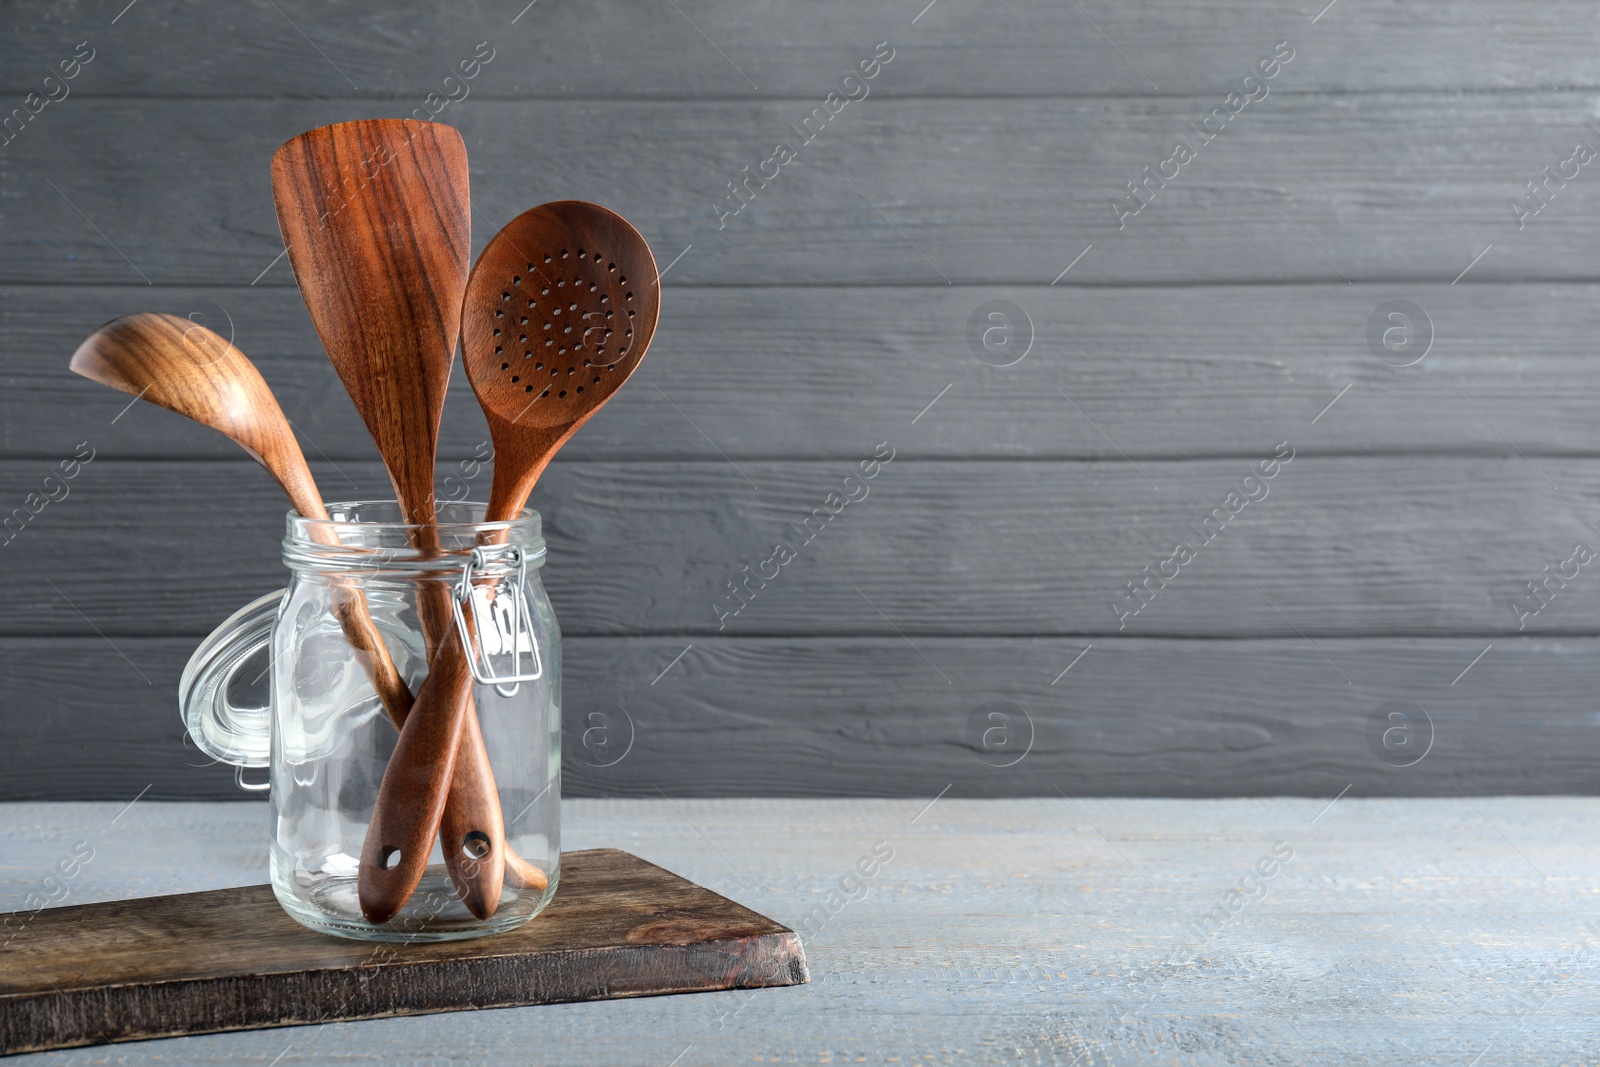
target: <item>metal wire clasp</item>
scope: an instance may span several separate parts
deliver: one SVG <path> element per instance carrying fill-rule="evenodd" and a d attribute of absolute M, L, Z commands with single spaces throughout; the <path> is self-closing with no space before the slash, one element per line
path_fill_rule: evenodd
<path fill-rule="evenodd" d="M 476 547 L 464 565 L 460 581 L 455 585 L 452 607 L 457 627 L 473 678 L 480 684 L 492 684 L 503 697 L 516 695 L 521 682 L 542 678 L 543 668 L 537 641 L 532 629 L 532 613 L 524 594 L 527 560 L 521 548 L 509 544 Z M 474 571 L 486 572 L 490 565 L 501 562 L 517 564 L 516 581 L 512 588 L 503 577 L 493 588 L 474 583 Z M 508 654 L 512 656 L 512 672 L 507 675 L 497 674 L 490 657 Z M 474 643 L 462 608 L 470 603 L 478 641 Z M 532 654 L 532 671 L 523 670 L 523 653 Z M 487 579 L 480 573 L 479 584 Z"/>

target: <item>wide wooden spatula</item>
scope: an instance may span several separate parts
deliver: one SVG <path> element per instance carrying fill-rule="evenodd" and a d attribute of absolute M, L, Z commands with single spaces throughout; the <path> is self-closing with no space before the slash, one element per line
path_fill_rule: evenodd
<path fill-rule="evenodd" d="M 451 127 L 411 120 L 374 119 L 342 123 L 311 130 L 282 145 L 272 160 L 272 184 L 280 225 L 297 282 L 329 356 L 378 447 L 407 522 L 417 525 L 418 548 L 437 548 L 434 473 L 439 427 L 459 330 L 459 317 L 470 261 L 470 215 L 467 158 L 460 134 Z M 454 742 L 445 763 L 430 763 L 424 773 L 440 775 L 440 786 L 451 783 L 451 803 L 464 828 L 461 840 L 442 842 L 444 858 L 459 893 L 472 912 L 484 918 L 498 906 L 504 874 L 503 830 L 497 789 L 471 707 L 460 726 L 469 734 L 458 774 Z M 435 649 L 452 620 L 445 582 L 424 582 L 418 611 L 434 670 L 438 669 Z M 380 862 L 398 863 L 420 880 L 432 843 L 432 829 L 426 841 L 409 838 L 406 851 L 384 854 Z"/>

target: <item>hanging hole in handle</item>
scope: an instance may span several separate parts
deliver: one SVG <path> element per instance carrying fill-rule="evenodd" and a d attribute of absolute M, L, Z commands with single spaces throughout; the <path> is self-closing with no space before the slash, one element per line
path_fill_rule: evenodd
<path fill-rule="evenodd" d="M 245 781 L 244 776 L 245 766 L 240 765 L 235 767 L 235 781 L 238 788 L 247 792 L 264 792 L 270 790 L 270 779 L 257 783 Z"/>
<path fill-rule="evenodd" d="M 392 846 L 385 846 L 380 854 L 379 863 L 380 868 L 386 871 L 392 871 L 398 867 L 402 858 L 401 850 Z"/>
<path fill-rule="evenodd" d="M 493 848 L 492 841 L 486 833 L 478 830 L 473 830 L 466 834 L 463 839 L 462 852 L 466 858 L 474 860 L 483 860 L 489 856 Z"/>

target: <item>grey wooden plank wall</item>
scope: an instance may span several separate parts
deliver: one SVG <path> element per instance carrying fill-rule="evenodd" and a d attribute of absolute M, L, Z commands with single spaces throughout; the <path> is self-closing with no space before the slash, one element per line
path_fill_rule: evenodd
<path fill-rule="evenodd" d="M 1597 183 L 1600 14 L 1575 0 L 1419 5 L 1386 0 L 910 3 L 468 3 L 398 6 L 100 0 L 9 5 L 0 16 L 0 120 L 20 106 L 0 153 L 0 511 L 19 506 L 84 441 L 95 458 L 0 554 L 0 799 L 233 796 L 231 778 L 183 746 L 173 693 L 194 641 L 241 602 L 282 582 L 276 547 L 283 502 L 250 461 L 209 432 L 68 375 L 65 359 L 98 322 L 136 309 L 191 313 L 232 334 L 277 389 L 331 498 L 382 493 L 382 471 L 318 344 L 280 255 L 266 162 L 282 140 L 321 123 L 424 109 L 462 60 L 493 54 L 437 116 L 463 130 L 472 158 L 477 243 L 527 205 L 572 196 L 604 202 L 635 220 L 668 270 L 657 347 L 631 386 L 569 446 L 535 494 L 553 546 L 545 575 L 567 636 L 567 790 L 579 794 L 747 795 L 1430 794 L 1588 791 L 1600 767 L 1600 591 L 1574 546 L 1600 547 Z M 718 616 L 727 587 L 883 443 L 894 461 L 736 617 Z M 483 421 L 460 379 L 447 412 L 441 475 L 485 440 Z M 1022 308 L 1011 337 L 1028 355 L 1010 367 L 969 340 L 990 300 Z M 781 141 L 798 152 L 734 217 L 728 190 Z M 1403 353 L 1374 344 L 1394 300 L 1422 309 Z M 1198 551 L 1138 602 L 1126 586 L 1163 567 L 1180 539 Z M 865 95 L 829 114 L 827 94 L 864 91 L 845 72 L 891 50 Z M 1195 526 L 1246 491 L 1256 496 L 1203 544 Z M 1417 747 L 1398 752 L 1381 742 L 1398 708 Z M 1244 479 L 1274 453 L 1292 457 L 1264 484 Z M 1541 604 L 1526 587 L 1564 569 Z M 27 117 L 28 93 L 59 97 Z M 75 78 L 44 80 L 78 56 Z"/>

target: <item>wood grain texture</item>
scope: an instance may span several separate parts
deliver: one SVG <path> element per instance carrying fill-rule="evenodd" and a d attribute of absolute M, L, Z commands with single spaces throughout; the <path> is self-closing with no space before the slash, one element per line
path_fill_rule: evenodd
<path fill-rule="evenodd" d="M 508 523 L 522 514 L 529 492 L 557 451 L 625 383 L 647 351 L 659 314 L 659 278 L 647 243 L 627 221 L 596 204 L 568 201 L 538 206 L 519 215 L 493 238 L 471 271 L 461 308 L 462 362 L 490 427 L 495 459 L 485 520 Z M 453 631 L 443 635 L 383 777 L 362 854 L 360 896 L 362 912 L 371 923 L 387 923 L 402 909 L 425 872 L 429 849 L 452 802 L 440 840 L 455 883 L 472 914 L 486 920 L 499 903 L 505 851 L 504 830 L 488 757 L 467 721 L 473 718 L 470 654 Z M 478 743 L 465 774 L 455 770 L 463 736 Z"/>
<path fill-rule="evenodd" d="M 357 120 L 312 129 L 287 141 L 271 157 L 272 191 L 286 253 L 324 348 L 376 445 L 417 548 L 437 547 L 435 477 L 439 428 L 457 342 L 470 252 L 470 184 L 464 143 L 452 126 L 413 120 Z M 401 908 L 420 879 L 448 797 L 457 819 L 494 845 L 487 855 L 468 858 L 464 838 L 442 846 L 452 879 L 475 915 L 487 919 L 500 897 L 504 858 L 501 814 L 486 754 L 474 753 L 470 773 L 453 774 L 462 734 L 481 745 L 477 730 L 463 731 L 464 721 L 474 716 L 470 693 L 454 704 L 447 730 L 438 731 L 427 681 L 401 725 L 401 739 L 383 778 L 361 870 L 362 906 L 370 921 L 385 923 Z M 446 592 L 427 582 L 418 605 L 425 645 L 435 666 L 450 624 Z M 416 793 L 393 783 L 424 782 L 421 809 L 401 805 Z"/>
<path fill-rule="evenodd" d="M 1286 36 L 1303 48 L 1295 90 L 1358 92 L 1376 89 L 1535 89 L 1600 86 L 1592 58 L 1600 39 L 1591 8 L 1577 0 L 1482 5 L 1485 14 L 1430 5 L 1342 2 L 1313 23 L 1322 3 L 1154 0 L 1130 8 L 1102 1 L 1072 7 L 1039 0 L 981 7 L 860 4 L 839 0 L 813 4 L 692 2 L 647 9 L 615 1 L 574 8 L 468 1 L 443 10 L 421 5 L 372 14 L 292 1 L 228 11 L 227 16 L 198 3 L 173 5 L 158 16 L 134 9 L 114 25 L 71 6 L 20 8 L 6 17 L 7 60 L 0 86 L 20 96 L 88 35 L 100 50 L 73 85 L 73 95 L 391 99 L 407 108 L 438 107 L 448 98 L 677 98 L 822 97 L 876 42 L 887 37 L 897 48 L 895 76 L 873 89 L 886 95 L 980 96 L 1225 93 L 1273 43 Z"/>
<path fill-rule="evenodd" d="M 563 786 L 566 795 L 705 796 L 934 795 L 948 785 L 959 796 L 1112 795 L 1333 795 L 1349 784 L 1362 796 L 1583 792 L 1600 772 L 1593 681 L 1600 649 L 1594 638 L 1386 639 L 1248 640 L 917 638 L 917 650 L 891 638 L 762 639 L 674 638 L 570 638 L 564 643 Z M 151 797 L 238 799 L 230 768 L 212 765 L 187 744 L 171 693 L 194 641 L 183 638 L 117 638 L 126 662 L 97 635 L 82 638 L 0 639 L 0 677 L 7 679 L 0 725 L 0 799 L 129 799 L 149 786 Z M 1390 728 L 1385 707 L 1398 700 L 1420 707 L 1414 738 L 1435 743 L 1414 766 L 1374 741 L 1374 723 Z"/>
<path fill-rule="evenodd" d="M 750 203 L 719 230 L 718 211 L 731 181 L 753 174 L 817 102 L 483 102 L 452 119 L 470 144 L 480 220 L 496 226 L 533 202 L 577 197 L 605 204 L 634 222 L 667 263 L 692 244 L 669 284 L 936 286 L 954 284 L 1048 284 L 1091 243 L 1096 247 L 1059 284 L 1185 284 L 1372 281 L 1449 283 L 1492 243 L 1469 277 L 1478 282 L 1594 280 L 1592 248 L 1600 236 L 1600 184 L 1573 179 L 1521 231 L 1510 203 L 1588 138 L 1586 93 L 1272 95 L 1239 114 L 1121 231 L 1114 206 L 1145 167 L 1155 168 L 1222 97 L 862 101 L 834 117 Z M 349 103 L 82 100 L 52 116 L 49 140 L 20 138 L 6 148 L 11 188 L 0 221 L 0 283 L 249 285 L 281 252 L 262 162 L 284 138 L 317 123 L 349 118 Z M 615 144 L 649 166 L 617 166 Z M 258 284 L 287 285 L 289 273 L 277 267 Z M 169 151 L 145 153 L 153 139 Z"/>
<path fill-rule="evenodd" d="M 459 316 L 469 263 L 471 220 L 466 152 L 459 134 L 449 126 L 412 121 L 370 120 L 335 124 L 303 133 L 282 145 L 272 157 L 273 197 L 293 274 L 330 359 L 379 449 L 407 521 L 421 525 L 434 522 L 433 485 L 439 427 L 460 327 Z"/>
<path fill-rule="evenodd" d="M 294 509 L 305 518 L 327 520 L 321 497 L 293 432 L 276 399 L 255 366 L 231 343 L 201 324 L 167 313 L 141 313 L 118 318 L 97 329 L 78 347 L 68 366 L 69 371 L 92 381 L 175 412 L 229 438 L 265 467 L 284 491 Z"/>
<path fill-rule="evenodd" d="M 1254 455 L 1264 441 L 1291 439 L 1302 452 L 1515 455 L 1495 426 L 1528 455 L 1600 455 L 1600 385 L 1591 340 L 1600 329 L 1600 286 L 1550 284 L 1475 286 L 1411 286 L 1398 292 L 1422 305 L 1434 321 L 1434 347 L 1424 362 L 1401 370 L 1378 361 L 1365 342 L 1368 318 L 1398 291 L 1386 286 L 1218 286 L 1191 288 L 961 287 L 898 291 L 890 301 L 874 290 L 674 287 L 671 274 L 654 356 L 639 368 L 635 387 L 622 391 L 562 450 L 563 459 L 708 459 L 717 456 L 695 426 L 732 459 L 858 459 L 864 433 L 881 423 L 905 456 L 933 458 L 1102 459 Z M 132 407 L 63 373 L 59 360 L 76 344 L 75 308 L 87 304 L 113 313 L 158 304 L 235 334 L 269 380 L 314 459 L 373 459 L 373 447 L 323 354 L 295 292 L 255 289 L 0 289 L 0 456 L 57 460 L 86 437 L 116 458 L 235 458 L 231 445 L 143 405 Z M 464 376 L 457 372 L 446 405 L 441 436 L 440 494 L 484 493 L 488 433 Z M 982 303 L 998 297 L 1016 302 L 1032 320 L 1035 347 L 1014 367 L 992 368 L 975 359 L 966 341 L 967 320 Z M 953 387 L 907 435 L 892 428 L 915 417 L 947 384 Z M 1309 422 L 1348 385 L 1353 388 L 1313 426 Z M 327 488 L 337 495 L 351 489 L 335 472 Z"/>
<path fill-rule="evenodd" d="M 1565 566 L 1578 541 L 1594 547 L 1600 466 L 1588 460 L 1417 456 L 1374 458 L 1297 456 L 1265 485 L 1269 490 L 1203 544 L 1196 532 L 1275 448 L 1267 439 L 1255 459 L 1089 463 L 893 460 L 868 481 L 845 482 L 858 465 L 838 463 L 554 463 L 530 502 L 542 515 L 550 553 L 541 573 L 566 635 L 784 635 L 1084 635 L 1251 637 L 1416 634 L 1600 633 L 1600 599 L 1589 593 L 1587 568 L 1535 614 L 1518 615 L 1512 603 L 1534 604 L 1525 585 Z M 84 466 L 66 499 L 47 506 L 3 547 L 1 634 L 200 635 L 238 607 L 286 581 L 278 546 L 283 504 L 249 462 L 125 463 L 98 459 Z M 1135 617 L 1120 616 L 1127 583 L 1160 571 L 1179 540 L 1198 547 L 1195 558 Z M 18 463 L 0 472 L 0 498 L 22 502 L 36 487 L 36 472 Z M 376 465 L 339 464 L 356 497 L 382 494 L 385 476 Z M 799 553 L 762 587 L 756 584 L 779 539 Z M 831 494 L 860 493 L 870 494 L 824 522 Z M 735 616 L 735 579 L 749 601 Z M 863 437 L 860 457 L 872 457 L 872 437 Z"/>
<path fill-rule="evenodd" d="M 463 775 L 457 783 L 456 763 L 466 720 L 473 712 L 470 696 L 472 681 L 460 640 L 447 633 L 431 658 L 428 672 L 384 770 L 361 853 L 359 899 L 363 916 L 374 925 L 388 923 L 405 905 L 426 872 L 432 842 L 440 836 L 441 850 L 453 854 L 452 879 L 477 918 L 487 919 L 498 906 L 504 866 L 504 829 L 492 772 L 486 782 L 481 774 Z M 447 797 L 453 802 L 460 795 L 473 803 L 456 814 L 464 834 L 439 836 Z M 474 836 L 483 839 L 485 854 L 480 858 L 465 853 Z M 487 757 L 475 769 L 488 770 Z"/>
<path fill-rule="evenodd" d="M 319 491 L 289 422 L 254 364 L 225 339 L 200 324 L 169 314 L 142 313 L 119 318 L 98 329 L 78 347 L 68 368 L 76 374 L 182 415 L 235 441 L 269 472 L 302 518 L 326 522 L 328 516 Z M 402 723 L 413 699 L 370 615 L 364 592 L 347 587 L 336 600 L 342 631 L 359 656 L 390 717 Z M 310 526 L 311 537 L 323 544 L 338 544 L 338 536 L 325 526 Z"/>
<path fill-rule="evenodd" d="M 517 930 L 489 938 L 427 945 L 387 946 L 333 939 L 305 929 L 284 914 L 268 885 L 86 905 L 4 916 L 19 932 L 6 944 L 8 967 L 0 983 L 0 1055 L 180 1035 L 532 1004 L 797 984 L 808 980 L 803 952 L 792 930 L 618 849 L 601 849 L 563 855 L 563 889 L 543 914 Z"/>
<path fill-rule="evenodd" d="M 720 1067 L 780 1061 L 963 1064 L 1219 1064 L 1465 1063 L 1481 1053 L 1479 1067 L 1543 1067 L 1586 1062 L 1593 1046 L 1591 888 L 1596 878 L 1594 829 L 1600 808 L 1592 797 L 1375 800 L 1352 791 L 1341 799 L 1178 801 L 1104 799 L 973 801 L 951 794 L 890 801 L 574 801 L 563 806 L 568 848 L 625 846 L 794 928 L 804 941 L 812 982 L 784 989 L 586 1003 L 202 1037 L 119 1051 L 177 1065 L 295 1061 L 311 1065 L 515 1061 L 535 1047 L 541 1060 L 582 1065 L 696 1063 Z M 137 805 L 106 833 L 125 801 L 96 805 L 19 805 L 1 811 L 9 861 L 0 898 L 19 908 L 41 875 L 83 839 L 98 853 L 70 889 L 74 901 L 259 881 L 265 810 L 261 805 Z M 1203 942 L 1191 929 L 1275 847 L 1294 852 L 1238 912 Z M 880 843 L 894 855 L 871 879 L 842 880 Z"/>
<path fill-rule="evenodd" d="M 474 264 L 461 310 L 462 363 L 487 421 L 495 456 L 486 519 L 509 522 L 521 514 L 533 487 L 559 449 L 611 399 L 639 366 L 655 334 L 660 308 L 660 281 L 650 248 L 632 224 L 602 206 L 581 201 L 562 201 L 529 208 L 495 234 Z"/>

